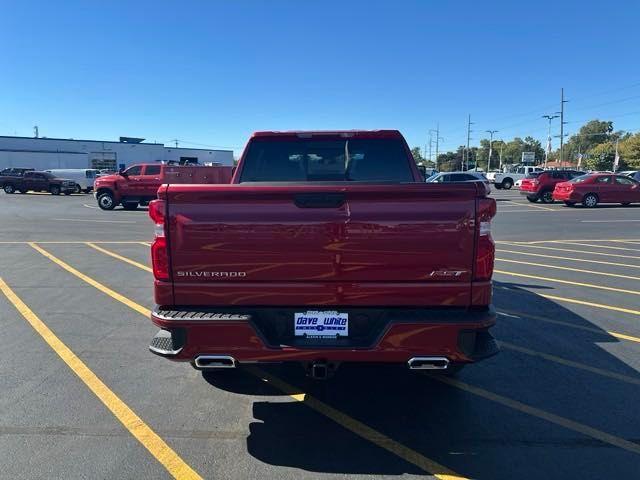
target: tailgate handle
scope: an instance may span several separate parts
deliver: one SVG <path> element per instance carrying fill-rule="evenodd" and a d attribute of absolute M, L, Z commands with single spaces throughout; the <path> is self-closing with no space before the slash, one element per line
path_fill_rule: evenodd
<path fill-rule="evenodd" d="M 345 195 L 342 193 L 310 193 L 306 194 L 299 194 L 295 195 L 294 200 L 295 205 L 300 208 L 340 208 L 345 202 Z"/>

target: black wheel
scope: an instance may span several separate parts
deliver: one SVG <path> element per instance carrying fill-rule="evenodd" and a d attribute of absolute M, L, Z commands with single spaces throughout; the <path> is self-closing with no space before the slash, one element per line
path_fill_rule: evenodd
<path fill-rule="evenodd" d="M 108 192 L 104 192 L 99 195 L 97 199 L 98 205 L 102 210 L 113 210 L 116 205 L 112 193 Z"/>
<path fill-rule="evenodd" d="M 502 188 L 509 190 L 513 187 L 513 180 L 509 178 L 505 179 L 504 179 L 502 183 Z"/>
<path fill-rule="evenodd" d="M 591 208 L 595 207 L 598 203 L 598 198 L 596 194 L 590 193 L 583 197 L 582 203 L 584 207 Z"/>
<path fill-rule="evenodd" d="M 123 202 L 123 208 L 126 210 L 136 210 L 138 207 L 138 202 Z"/>
<path fill-rule="evenodd" d="M 569 207 L 573 207 L 575 206 L 575 202 L 565 201 L 564 200 L 564 204 Z"/>
<path fill-rule="evenodd" d="M 70 196 L 72 192 L 66 191 L 64 193 L 65 196 Z"/>
<path fill-rule="evenodd" d="M 502 184 L 495 183 L 494 185 L 497 190 L 503 189 L 502 188 Z"/>
<path fill-rule="evenodd" d="M 553 193 L 550 191 L 546 191 L 541 195 L 541 199 L 542 203 L 547 203 L 545 204 L 553 203 Z"/>
<path fill-rule="evenodd" d="M 60 195 L 61 191 L 59 186 L 57 185 L 52 185 L 50 188 L 50 193 L 53 195 Z"/>
<path fill-rule="evenodd" d="M 82 192 L 82 190 L 80 186 L 81 185 L 76 184 L 75 186 L 74 193 L 78 194 Z"/>
<path fill-rule="evenodd" d="M 14 186 L 10 184 L 5 184 L 7 185 L 4 185 L 3 189 L 7 194 L 11 194 L 15 193 L 15 188 Z"/>
<path fill-rule="evenodd" d="M 533 203 L 537 202 L 538 198 L 539 197 L 533 196 L 531 196 L 527 195 L 526 197 L 528 201 Z"/>

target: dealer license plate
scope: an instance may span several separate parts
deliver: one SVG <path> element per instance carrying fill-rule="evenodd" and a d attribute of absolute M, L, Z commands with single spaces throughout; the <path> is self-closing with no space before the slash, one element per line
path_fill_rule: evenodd
<path fill-rule="evenodd" d="M 294 333 L 296 337 L 300 337 L 304 336 L 312 338 L 326 338 L 347 337 L 349 333 L 348 326 L 348 314 L 335 311 L 309 311 L 305 312 L 296 312 L 294 319 Z"/>

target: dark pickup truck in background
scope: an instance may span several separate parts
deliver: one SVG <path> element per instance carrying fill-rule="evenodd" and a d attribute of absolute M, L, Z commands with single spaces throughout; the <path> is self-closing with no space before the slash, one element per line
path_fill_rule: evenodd
<path fill-rule="evenodd" d="M 59 178 L 53 174 L 46 172 L 41 172 L 23 169 L 18 169 L 24 171 L 10 172 L 0 174 L 0 186 L 6 193 L 11 194 L 16 192 L 25 193 L 29 191 L 42 192 L 49 192 L 54 195 L 59 195 L 62 193 L 69 195 L 75 191 L 76 185 L 72 180 Z"/>
<path fill-rule="evenodd" d="M 491 305 L 494 246 L 489 227 L 497 206 L 482 182 L 425 183 L 400 132 L 394 130 L 374 131 L 306 132 L 257 132 L 250 138 L 230 185 L 163 184 L 148 210 L 157 232 L 151 248 L 157 307 L 150 318 L 161 329 L 151 342 L 150 351 L 174 360 L 191 362 L 198 369 L 234 368 L 249 362 L 300 362 L 313 378 L 327 378 L 342 362 L 393 363 L 413 369 L 455 372 L 465 365 L 495 354 L 499 350 L 488 329 L 495 323 L 495 312 Z"/>

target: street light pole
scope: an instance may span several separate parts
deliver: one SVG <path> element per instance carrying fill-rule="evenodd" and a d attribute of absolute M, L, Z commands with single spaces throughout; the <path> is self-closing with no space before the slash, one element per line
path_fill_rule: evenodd
<path fill-rule="evenodd" d="M 486 132 L 490 133 L 490 139 L 489 152 L 487 168 L 487 172 L 491 171 L 490 170 L 491 163 L 492 147 L 493 135 L 499 131 L 497 130 L 486 130 Z M 477 169 L 477 164 L 476 167 Z"/>
<path fill-rule="evenodd" d="M 552 120 L 559 117 L 559 115 L 543 115 L 542 118 L 544 118 L 548 119 L 548 132 L 547 147 L 545 153 L 545 160 L 544 167 L 547 168 L 547 163 L 551 148 L 551 124 Z"/>

